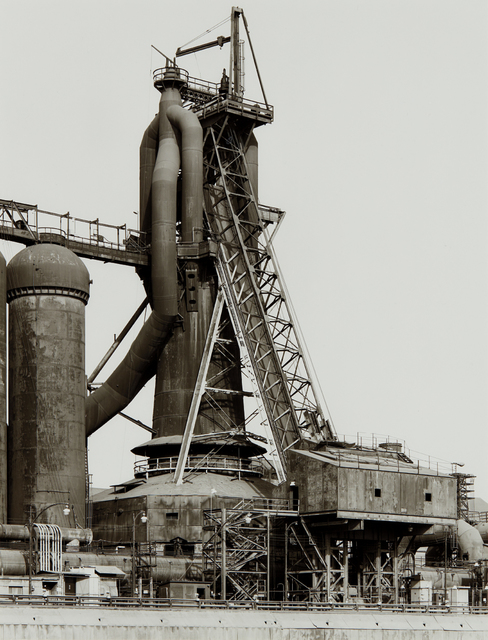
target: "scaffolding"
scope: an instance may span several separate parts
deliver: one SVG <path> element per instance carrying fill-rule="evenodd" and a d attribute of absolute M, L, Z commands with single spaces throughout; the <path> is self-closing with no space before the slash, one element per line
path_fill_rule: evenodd
<path fill-rule="evenodd" d="M 288 500 L 268 499 L 243 500 L 232 508 L 204 511 L 204 529 L 209 535 L 202 549 L 204 579 L 212 583 L 212 591 L 219 600 L 268 600 L 276 599 L 276 582 L 272 577 L 277 568 L 275 559 L 282 522 L 298 516 Z M 284 587 L 279 593 L 283 596 Z M 281 579 L 282 587 L 285 581 Z"/>

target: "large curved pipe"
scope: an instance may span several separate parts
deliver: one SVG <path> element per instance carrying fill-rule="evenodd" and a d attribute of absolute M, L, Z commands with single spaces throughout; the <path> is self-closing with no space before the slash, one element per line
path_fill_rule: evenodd
<path fill-rule="evenodd" d="M 460 518 L 456 524 L 456 530 L 458 543 L 461 557 L 467 555 L 470 562 L 474 562 L 487 556 L 487 552 L 484 547 L 482 536 L 479 530 Z M 449 531 L 449 528 L 444 525 L 434 525 L 424 534 L 415 537 L 414 544 L 415 549 L 425 546 L 429 546 L 444 544 Z"/>
<path fill-rule="evenodd" d="M 152 219 L 151 210 L 151 192 L 153 173 L 158 149 L 159 139 L 159 114 L 157 114 L 145 132 L 140 147 L 140 210 L 140 230 L 144 232 L 151 232 Z"/>
<path fill-rule="evenodd" d="M 171 335 L 178 310 L 178 295 L 176 238 L 177 182 L 180 163 L 179 144 L 174 130 L 166 115 L 168 107 L 181 105 L 181 97 L 178 88 L 170 87 L 162 92 L 157 125 L 158 137 L 158 149 L 152 173 L 152 180 L 150 189 L 147 176 L 151 168 L 156 124 L 154 119 L 144 136 L 142 143 L 146 150 L 141 156 L 147 164 L 140 172 L 144 179 L 141 189 L 141 203 L 145 203 L 146 208 L 151 193 L 152 260 L 151 265 L 151 279 L 153 312 L 141 330 L 124 359 L 103 385 L 87 398 L 85 407 L 86 435 L 91 435 L 119 412 L 125 408 L 154 374 L 157 359 Z"/>
<path fill-rule="evenodd" d="M 85 412 L 86 436 L 91 435 L 119 412 L 123 410 L 155 373 L 155 366 L 157 359 L 172 333 L 175 317 L 162 316 L 154 310 L 132 344 L 128 353 L 106 382 L 86 399 Z"/>
<path fill-rule="evenodd" d="M 178 309 L 178 290 L 176 236 L 177 204 L 177 182 L 180 165 L 180 153 L 178 141 L 174 130 L 167 116 L 167 110 L 173 106 L 181 106 L 181 97 L 178 89 L 174 87 L 168 87 L 162 93 L 160 101 L 159 118 L 159 146 L 153 173 L 152 184 L 152 236 L 151 269 L 152 297 L 154 309 L 166 315 L 176 316 Z"/>
<path fill-rule="evenodd" d="M 182 134 L 181 149 L 182 191 L 182 242 L 201 242 L 203 238 L 203 131 L 197 116 L 192 112 L 177 105 L 172 105 L 167 110 L 167 116 L 170 123 L 178 128 Z"/>
<path fill-rule="evenodd" d="M 479 531 L 468 523 L 463 520 L 457 520 L 457 532 L 459 548 L 461 553 L 461 557 L 468 556 L 468 560 L 471 562 L 475 562 L 482 559 L 484 555 L 484 547 L 482 538 Z"/>

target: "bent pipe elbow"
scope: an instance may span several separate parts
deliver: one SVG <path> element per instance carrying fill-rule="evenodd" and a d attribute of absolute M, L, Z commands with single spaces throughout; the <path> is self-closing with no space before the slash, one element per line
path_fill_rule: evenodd
<path fill-rule="evenodd" d="M 477 561 L 483 558 L 484 552 L 483 547 L 484 547 L 481 533 L 475 528 L 465 521 L 461 519 L 457 521 L 457 535 L 459 548 L 462 556 L 468 555 L 469 562 Z"/>
<path fill-rule="evenodd" d="M 85 425 L 87 438 L 127 406 L 154 374 L 154 365 L 162 350 L 171 336 L 176 316 L 164 316 L 153 311 L 129 349 L 127 355 L 103 385 L 86 398 L 85 409 Z"/>
<path fill-rule="evenodd" d="M 178 105 L 170 105 L 166 111 L 166 115 L 171 124 L 179 129 L 181 133 L 181 159 L 182 181 L 182 242 L 201 242 L 203 238 L 203 131 L 198 118 L 194 113 Z"/>

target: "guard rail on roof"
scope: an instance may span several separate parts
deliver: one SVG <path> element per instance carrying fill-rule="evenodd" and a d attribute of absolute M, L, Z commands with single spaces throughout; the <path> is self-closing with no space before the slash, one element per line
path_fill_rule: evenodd
<path fill-rule="evenodd" d="M 251 460 L 242 459 L 235 457 L 223 457 L 189 456 L 186 461 L 185 472 L 229 471 L 228 472 L 262 476 L 266 470 L 261 463 Z M 153 475 L 175 471 L 178 460 L 178 456 L 166 458 L 158 458 L 135 462 L 133 474 L 137 477 L 143 475 Z"/>

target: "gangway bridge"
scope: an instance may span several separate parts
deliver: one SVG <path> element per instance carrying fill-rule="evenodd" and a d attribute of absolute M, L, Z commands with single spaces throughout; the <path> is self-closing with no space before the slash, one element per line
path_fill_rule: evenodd
<path fill-rule="evenodd" d="M 69 212 L 61 214 L 41 209 L 36 205 L 23 203 L 12 200 L 0 199 L 0 239 L 21 244 L 25 246 L 41 243 L 51 243 L 64 246 L 80 257 L 135 267 L 148 266 L 151 247 L 149 235 L 139 230 L 129 228 L 127 224 L 113 225 L 102 222 L 98 219 L 90 220 L 72 216 Z M 259 216 L 265 225 L 279 222 L 284 215 L 282 210 L 265 205 L 259 204 Z M 196 252 L 202 253 L 202 249 L 181 244 L 178 247 L 178 257 L 189 258 Z M 210 240 L 203 245 L 207 254 L 215 257 L 217 249 L 216 244 Z"/>
<path fill-rule="evenodd" d="M 22 203 L 11 200 L 0 199 L 0 239 L 27 245 L 42 243 L 52 243 L 65 246 L 81 257 L 137 267 L 147 265 L 150 247 L 146 233 L 128 228 L 126 224 L 117 226 L 103 223 L 98 219 L 86 220 L 72 216 L 69 212 L 62 214 L 42 210 L 36 205 Z"/>

